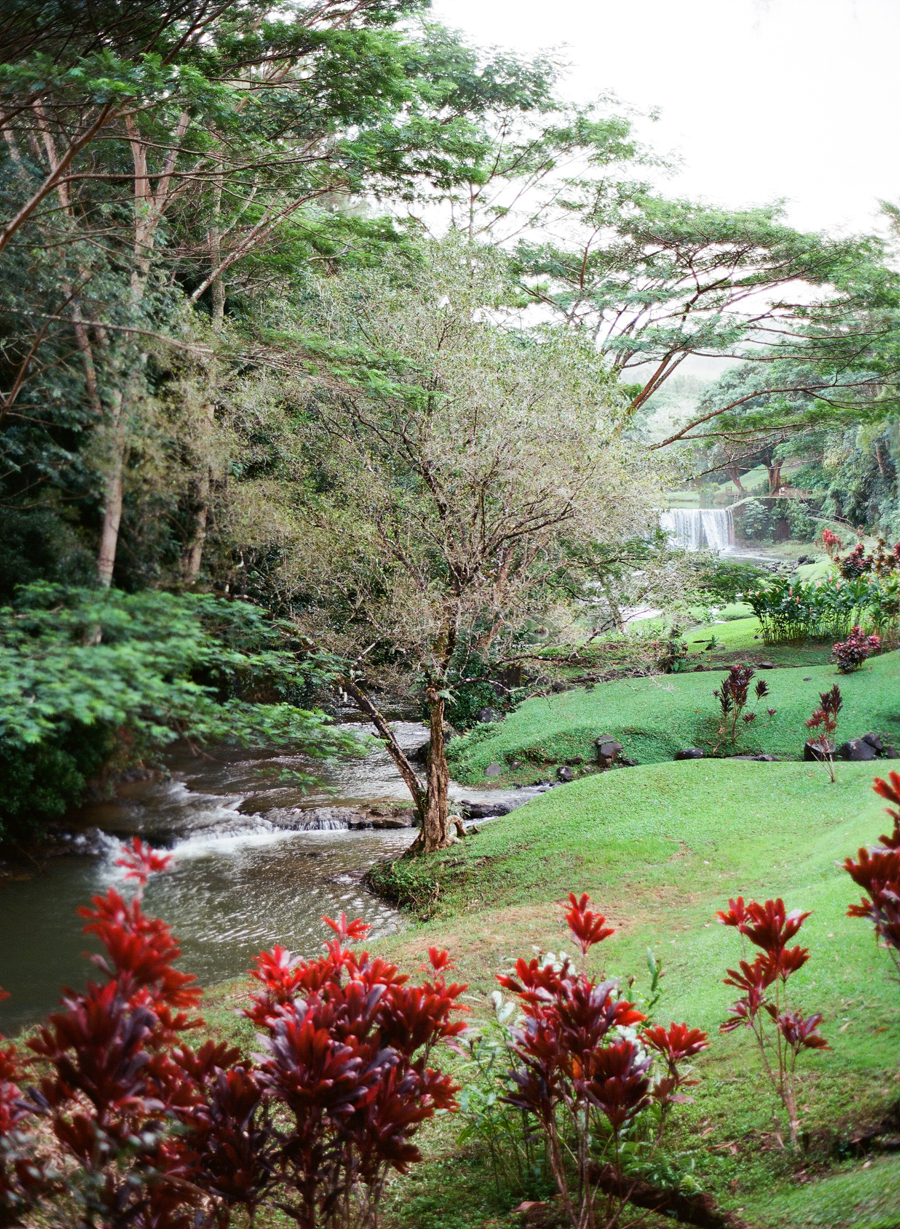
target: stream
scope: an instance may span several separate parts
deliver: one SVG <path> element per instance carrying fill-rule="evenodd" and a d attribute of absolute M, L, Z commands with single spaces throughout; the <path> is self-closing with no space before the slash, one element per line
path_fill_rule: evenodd
<path fill-rule="evenodd" d="M 314 955 L 327 935 L 322 914 L 360 916 L 372 925 L 372 938 L 391 933 L 403 925 L 400 913 L 364 889 L 361 875 L 376 861 L 401 853 L 416 835 L 413 827 L 348 827 L 348 823 L 399 825 L 405 821 L 392 813 L 411 801 L 382 743 L 372 741 L 362 757 L 347 757 L 315 768 L 321 783 L 304 792 L 295 785 L 278 783 L 278 774 L 295 769 L 310 771 L 309 761 L 279 753 L 220 747 L 199 757 L 180 751 L 168 756 L 169 781 L 135 781 L 124 787 L 115 801 L 88 805 L 70 823 L 70 846 L 94 852 L 48 857 L 0 886 L 0 983 L 11 995 L 0 1003 L 0 1031 L 9 1035 L 55 1007 L 61 985 L 83 986 L 91 970 L 81 953 L 90 948 L 75 909 L 112 885 L 128 895 L 124 872 L 115 866 L 120 840 L 134 834 L 172 851 L 176 865 L 150 882 L 145 894 L 145 910 L 166 920 L 182 944 L 181 966 L 208 986 L 245 972 L 255 954 L 278 943 L 301 955 Z M 477 791 L 452 784 L 451 797 L 506 812 L 534 797 L 538 789 Z M 428 729 L 417 722 L 395 722 L 392 728 L 408 753 L 425 744 Z M 352 730 L 372 733 L 370 727 L 352 724 Z"/>

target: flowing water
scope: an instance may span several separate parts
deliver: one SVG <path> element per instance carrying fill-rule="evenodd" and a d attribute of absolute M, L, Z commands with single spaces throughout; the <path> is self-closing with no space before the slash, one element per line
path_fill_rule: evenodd
<path fill-rule="evenodd" d="M 128 891 L 116 862 L 120 839 L 134 834 L 173 851 L 176 867 L 152 880 L 145 894 L 145 908 L 170 923 L 183 948 L 182 966 L 207 986 L 244 972 L 257 952 L 278 943 L 304 955 L 314 954 L 326 936 L 322 914 L 360 916 L 373 925 L 373 938 L 389 933 L 401 926 L 400 913 L 367 892 L 360 882 L 363 872 L 377 860 L 403 852 L 416 833 L 411 828 L 350 830 L 346 825 L 347 808 L 410 802 L 407 794 L 382 744 L 372 741 L 363 757 L 348 757 L 321 769 L 322 784 L 305 793 L 290 785 L 273 784 L 273 774 L 310 766 L 296 757 L 220 749 L 209 757 L 172 756 L 170 781 L 132 783 L 117 801 L 88 807 L 78 817 L 82 831 L 72 838 L 73 847 L 93 845 L 100 855 L 48 857 L 34 873 L 0 886 L 0 983 L 12 996 L 0 1003 L 0 1031 L 8 1033 L 39 1018 L 56 1004 L 61 985 L 83 986 L 90 968 L 80 955 L 91 946 L 81 931 L 75 909 L 110 886 Z M 480 792 L 453 786 L 453 797 L 520 805 L 536 791 Z M 419 723 L 397 723 L 393 729 L 408 749 L 423 745 L 428 731 Z"/>
<path fill-rule="evenodd" d="M 673 544 L 684 549 L 696 551 L 704 547 L 720 553 L 727 552 L 734 543 L 734 530 L 731 508 L 713 509 L 674 509 L 660 513 L 660 525 L 668 534 Z"/>

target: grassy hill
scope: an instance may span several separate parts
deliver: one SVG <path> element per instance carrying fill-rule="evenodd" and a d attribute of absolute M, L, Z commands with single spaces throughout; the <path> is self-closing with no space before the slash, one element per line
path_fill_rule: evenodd
<path fill-rule="evenodd" d="M 894 1229 L 900 1222 L 900 1164 L 895 1159 L 852 1157 L 852 1139 L 864 1125 L 884 1118 L 900 1097 L 900 993 L 866 923 L 846 917 L 846 908 L 859 894 L 837 862 L 884 831 L 885 817 L 870 783 L 883 765 L 841 764 L 834 786 L 819 767 L 803 763 L 689 762 L 657 764 L 589 777 L 543 796 L 439 856 L 403 865 L 393 885 L 432 915 L 430 921 L 387 942 L 405 964 L 418 963 L 430 943 L 446 946 L 458 957 L 476 1016 L 485 1012 L 496 974 L 535 945 L 555 951 L 566 942 L 558 901 L 570 890 L 588 891 L 618 929 L 600 950 L 610 974 L 636 974 L 635 993 L 647 991 L 646 951 L 650 947 L 666 968 L 660 1019 L 685 1020 L 709 1031 L 714 1043 L 699 1063 L 700 1083 L 672 1144 L 679 1165 L 754 1225 L 772 1229 L 817 1225 L 859 1229 Z M 715 912 L 737 894 L 761 899 L 781 895 L 789 906 L 814 910 L 802 934 L 813 956 L 794 981 L 804 1010 L 825 1012 L 823 1029 L 833 1049 L 805 1061 L 801 1102 L 811 1150 L 801 1164 L 780 1148 L 773 1130 L 772 1100 L 746 1034 L 716 1034 L 735 993 L 721 983 L 725 968 L 741 958 L 738 936 L 715 922 Z M 488 1175 L 447 1134 L 435 1148 L 443 1167 L 406 1179 L 394 1192 L 392 1222 L 404 1226 L 482 1226 Z M 453 1184 L 453 1215 L 447 1211 L 447 1182 Z M 503 1216 L 490 1224 L 516 1224 Z"/>
<path fill-rule="evenodd" d="M 546 774 L 565 761 L 581 755 L 589 766 L 595 759 L 594 741 L 601 734 L 613 735 L 625 745 L 625 754 L 644 764 L 671 760 L 679 749 L 696 746 L 711 754 L 718 743 L 719 707 L 712 694 L 722 676 L 718 670 L 623 680 L 526 701 L 500 723 L 478 727 L 449 746 L 453 776 L 467 784 L 484 783 L 486 767 L 495 763 L 504 768 L 504 780 L 522 781 Z M 759 706 L 760 717 L 741 733 L 738 745 L 721 744 L 718 755 L 764 752 L 791 758 L 800 758 L 807 733 L 803 724 L 817 704 L 819 694 L 838 682 L 845 700 L 838 733 L 842 741 L 874 729 L 900 745 L 900 650 L 873 658 L 869 666 L 844 677 L 830 664 L 758 672 L 772 692 Z M 765 707 L 776 708 L 776 716 L 770 720 Z M 509 768 L 514 760 L 522 761 L 522 769 Z"/>

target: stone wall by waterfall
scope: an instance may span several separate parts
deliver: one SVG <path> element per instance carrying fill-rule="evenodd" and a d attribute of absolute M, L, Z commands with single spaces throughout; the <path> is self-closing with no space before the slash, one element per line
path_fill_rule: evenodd
<path fill-rule="evenodd" d="M 731 508 L 703 509 L 678 509 L 666 510 L 660 514 L 660 525 L 667 533 L 673 545 L 692 551 L 707 549 L 721 553 L 726 552 L 734 542 L 734 530 Z"/>

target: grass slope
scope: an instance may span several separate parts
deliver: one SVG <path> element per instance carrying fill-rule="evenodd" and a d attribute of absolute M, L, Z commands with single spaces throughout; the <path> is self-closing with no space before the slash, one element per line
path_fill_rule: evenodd
<path fill-rule="evenodd" d="M 711 693 L 721 678 L 717 671 L 623 680 L 526 701 L 500 723 L 478 727 L 449 746 L 453 775 L 466 784 L 483 783 L 485 770 L 492 762 L 504 766 L 506 779 L 525 780 L 579 755 L 589 764 L 594 760 L 594 740 L 601 734 L 613 735 L 625 745 L 626 753 L 642 764 L 671 760 L 678 750 L 695 745 L 710 753 L 717 743 L 718 707 Z M 831 664 L 761 672 L 772 692 L 760 706 L 761 717 L 741 733 L 738 746 L 721 746 L 719 754 L 764 752 L 792 758 L 801 756 L 806 734 L 804 723 L 818 702 L 818 695 L 838 681 L 845 700 L 838 733 L 841 740 L 875 730 L 900 743 L 900 650 L 875 657 L 869 667 L 842 677 Z M 524 761 L 521 770 L 508 769 L 512 760 Z M 766 716 L 765 705 L 777 709 L 774 720 Z"/>
<path fill-rule="evenodd" d="M 646 950 L 650 947 L 667 967 L 660 1019 L 686 1020 L 709 1031 L 714 1043 L 698 1064 L 701 1079 L 694 1104 L 685 1107 L 673 1146 L 680 1165 L 693 1171 L 704 1187 L 759 1227 L 778 1229 L 816 1224 L 852 1229 L 891 1229 L 900 1224 L 900 1163 L 894 1160 L 839 1162 L 841 1150 L 860 1122 L 879 1120 L 899 1098 L 900 994 L 866 923 L 846 917 L 847 904 L 858 897 L 853 884 L 836 863 L 886 828 L 880 801 L 870 788 L 879 766 L 842 763 L 834 786 L 820 768 L 802 763 L 688 762 L 652 765 L 590 777 L 544 796 L 437 857 L 419 860 L 405 869 L 407 889 L 432 902 L 433 919 L 387 942 L 388 949 L 405 964 L 418 963 L 431 943 L 449 947 L 471 987 L 473 1010 L 484 1013 L 496 973 L 536 945 L 556 951 L 566 941 L 558 902 L 571 889 L 588 892 L 619 929 L 600 949 L 610 973 L 636 973 L 635 993 L 647 991 Z M 735 992 L 722 984 L 724 970 L 741 956 L 737 935 L 714 922 L 715 911 L 737 894 L 760 898 L 781 895 L 789 906 L 814 910 L 802 933 L 813 957 L 793 981 L 805 1011 L 822 1010 L 832 1050 L 805 1061 L 801 1103 L 812 1146 L 798 1186 L 796 1167 L 773 1136 L 772 1101 L 746 1034 L 716 1035 Z M 472 1158 L 447 1146 L 442 1166 L 459 1199 L 449 1226 L 484 1224 L 462 1193 L 481 1189 L 471 1175 Z M 392 1222 L 402 1226 L 427 1225 L 435 1193 L 424 1172 L 397 1188 Z"/>

